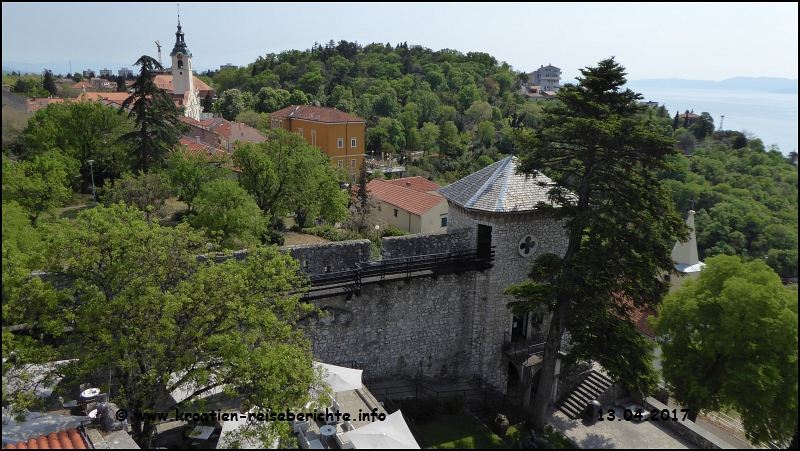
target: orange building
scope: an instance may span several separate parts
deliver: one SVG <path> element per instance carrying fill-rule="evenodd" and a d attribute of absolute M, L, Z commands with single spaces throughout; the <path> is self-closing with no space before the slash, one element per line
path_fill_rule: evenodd
<path fill-rule="evenodd" d="M 305 138 L 308 143 L 319 148 L 332 159 L 333 163 L 339 167 L 347 170 L 353 180 L 356 176 L 365 156 L 365 129 L 366 123 L 364 119 L 345 113 L 334 108 L 311 106 L 291 106 L 269 114 L 271 128 L 278 128 L 298 133 Z"/>

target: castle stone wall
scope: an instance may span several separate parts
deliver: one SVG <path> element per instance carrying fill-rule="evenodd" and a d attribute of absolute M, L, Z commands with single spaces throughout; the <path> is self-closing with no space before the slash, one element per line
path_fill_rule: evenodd
<path fill-rule="evenodd" d="M 305 329 L 311 341 L 315 359 L 334 364 L 344 364 L 355 361 L 371 377 L 377 379 L 419 378 L 430 381 L 465 380 L 473 376 L 471 361 L 472 323 L 475 315 L 473 297 L 477 282 L 474 274 L 466 273 L 461 275 L 451 274 L 441 276 L 437 279 L 423 278 L 362 287 L 362 296 L 354 296 L 349 300 L 344 296 L 315 300 L 314 304 L 323 311 L 323 315 L 302 319 L 299 326 Z"/>
<path fill-rule="evenodd" d="M 371 242 L 366 240 L 345 241 L 280 247 L 279 250 L 288 252 L 291 256 L 299 261 L 301 267 L 309 274 L 317 274 L 354 269 L 357 263 L 370 261 L 370 250 Z"/>
<path fill-rule="evenodd" d="M 458 230 L 450 228 L 445 232 L 432 232 L 401 236 L 393 237 L 386 237 L 382 239 L 382 258 L 389 259 L 420 255 L 451 252 L 465 250 L 474 248 L 475 243 L 470 229 L 462 229 Z"/>

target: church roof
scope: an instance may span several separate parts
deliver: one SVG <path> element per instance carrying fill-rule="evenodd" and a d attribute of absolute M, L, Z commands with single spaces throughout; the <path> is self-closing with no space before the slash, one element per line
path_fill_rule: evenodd
<path fill-rule="evenodd" d="M 547 193 L 556 185 L 551 179 L 538 172 L 531 176 L 517 174 L 516 170 L 519 160 L 512 155 L 487 167 L 436 191 L 452 202 L 466 209 L 491 212 L 516 212 L 537 210 L 537 203 L 543 202 L 552 205 Z"/>
<path fill-rule="evenodd" d="M 169 92 L 172 93 L 174 89 L 173 82 L 173 75 L 169 74 L 159 74 L 154 77 L 154 82 L 156 86 Z M 212 88 L 196 76 L 193 76 L 193 82 L 196 90 L 200 91 L 199 97 L 205 97 L 206 93 L 210 93 L 214 96 L 214 89 Z"/>

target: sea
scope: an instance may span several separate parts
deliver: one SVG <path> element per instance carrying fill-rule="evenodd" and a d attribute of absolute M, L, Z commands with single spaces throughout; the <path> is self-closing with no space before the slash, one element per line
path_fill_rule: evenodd
<path fill-rule="evenodd" d="M 754 134 L 764 142 L 765 147 L 776 143 L 784 155 L 798 149 L 798 94 L 771 93 L 747 91 L 687 89 L 636 88 L 635 82 L 631 82 L 628 87 L 644 96 L 644 100 L 657 102 L 668 109 L 672 118 L 678 110 L 682 113 L 688 109 L 698 115 L 702 112 L 708 112 L 713 118 L 717 130 L 723 120 L 722 129 L 741 131 L 745 130 Z"/>

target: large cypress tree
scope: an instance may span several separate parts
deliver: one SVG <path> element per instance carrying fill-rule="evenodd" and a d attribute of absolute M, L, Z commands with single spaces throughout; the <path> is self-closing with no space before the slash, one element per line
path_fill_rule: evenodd
<path fill-rule="evenodd" d="M 57 89 L 53 76 L 51 72 L 46 70 L 44 75 L 43 84 L 44 89 L 52 95 L 56 95 Z"/>
<path fill-rule="evenodd" d="M 157 87 L 153 79 L 155 70 L 164 70 L 163 66 L 150 56 L 144 55 L 134 64 L 141 67 L 140 75 L 132 86 L 133 91 L 130 97 L 125 100 L 120 108 L 120 113 L 129 109 L 129 116 L 135 120 L 135 127 L 133 131 L 120 138 L 131 142 L 135 145 L 133 169 L 147 172 L 152 167 L 159 167 L 164 165 L 167 153 L 177 145 L 181 135 L 187 127 L 179 119 L 182 113 L 169 94 L 164 90 Z"/>
<path fill-rule="evenodd" d="M 687 231 L 681 216 L 675 212 L 671 196 L 659 183 L 654 171 L 669 167 L 665 157 L 676 153 L 673 140 L 642 119 L 644 106 L 637 104 L 642 96 L 622 87 L 626 82 L 624 68 L 611 58 L 582 70 L 577 84 L 566 84 L 557 94 L 557 102 L 545 107 L 539 130 L 515 132 L 521 159 L 520 171 L 529 174 L 541 170 L 560 186 L 549 193 L 561 207 L 541 206 L 556 218 L 565 220 L 569 243 L 563 259 L 550 253 L 538 257 L 531 272 L 532 281 L 507 289 L 519 300 L 510 304 L 516 314 L 546 309 L 552 312 L 540 383 L 530 419 L 532 427 L 542 430 L 555 378 L 555 369 L 564 332 L 569 331 L 571 347 L 565 362 L 596 360 L 608 371 L 613 380 L 628 388 L 646 392 L 658 382 L 650 359 L 652 346 L 636 329 L 629 317 L 630 309 L 658 305 L 669 289 L 659 276 L 673 267 L 670 251 L 675 238 L 686 239 Z"/>

